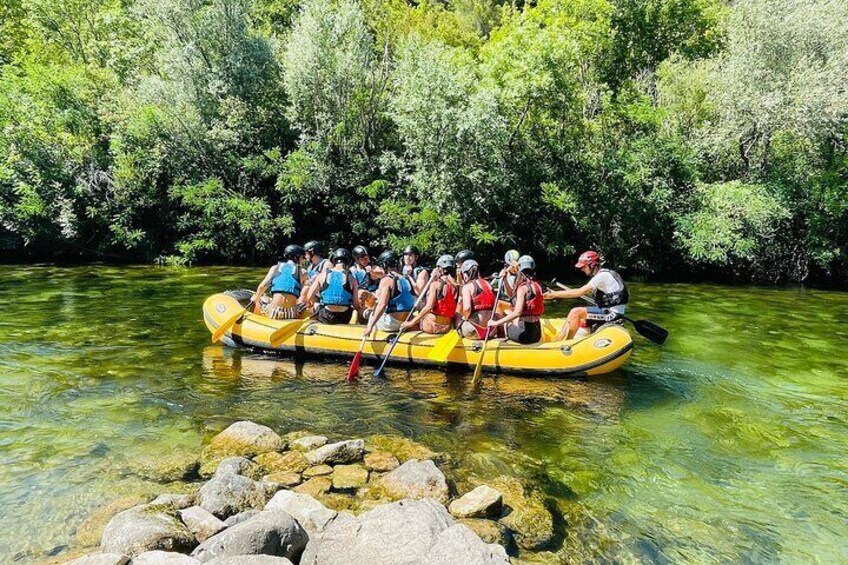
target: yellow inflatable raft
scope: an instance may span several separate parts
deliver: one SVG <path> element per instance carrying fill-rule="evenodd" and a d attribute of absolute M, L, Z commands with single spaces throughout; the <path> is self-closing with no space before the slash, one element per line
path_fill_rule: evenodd
<path fill-rule="evenodd" d="M 543 319 L 544 342 L 525 345 L 502 339 L 492 339 L 488 344 L 483 362 L 483 370 L 491 372 L 554 375 L 596 375 L 610 372 L 622 366 L 630 356 L 633 344 L 630 334 L 623 327 L 614 324 L 603 326 L 591 335 L 579 339 L 555 342 L 548 341 L 559 332 L 564 319 Z M 288 353 L 352 357 L 358 349 L 362 338 L 363 325 L 328 325 L 309 320 L 275 320 L 251 313 L 246 315 L 223 336 L 222 341 L 230 346 Z M 390 361 L 424 365 L 443 365 L 427 357 L 440 336 L 411 330 L 402 334 L 392 353 Z M 249 299 L 249 292 L 237 291 L 212 295 L 204 302 L 203 313 L 206 326 L 213 333 L 225 322 L 244 309 Z M 453 366 L 463 366 L 473 369 L 478 363 L 483 340 L 462 339 L 448 355 L 446 363 Z M 379 361 L 387 350 L 394 335 L 376 330 L 363 349 L 363 360 Z M 271 344 L 272 335 L 279 342 Z"/>

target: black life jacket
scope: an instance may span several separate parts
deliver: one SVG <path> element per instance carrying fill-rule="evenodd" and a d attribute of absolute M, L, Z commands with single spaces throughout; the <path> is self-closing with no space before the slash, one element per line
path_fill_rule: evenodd
<path fill-rule="evenodd" d="M 621 287 L 619 291 L 612 293 L 606 293 L 597 288 L 594 292 L 593 297 L 598 307 L 603 308 L 609 308 L 614 306 L 625 305 L 629 302 L 629 292 L 625 283 L 618 273 L 609 269 L 600 269 L 599 272 L 606 272 L 612 275 L 612 276 Z"/>

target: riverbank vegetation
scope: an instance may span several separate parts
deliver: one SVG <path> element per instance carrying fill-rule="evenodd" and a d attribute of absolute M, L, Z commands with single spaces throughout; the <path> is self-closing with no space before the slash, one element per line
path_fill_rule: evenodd
<path fill-rule="evenodd" d="M 386 245 L 416 243 L 430 255 L 464 246 L 495 252 L 513 246 L 551 261 L 589 246 L 599 248 L 613 265 L 646 275 L 710 274 L 770 283 L 848 278 L 848 102 L 844 82 L 848 72 L 848 5 L 841 1 L 743 0 L 730 6 L 718 0 L 545 0 L 509 3 L 496 1 L 308 0 L 6 0 L 0 8 L 0 244 L 6 256 L 109 258 L 171 262 L 270 261 L 285 240 L 319 237 L 332 243 Z"/>

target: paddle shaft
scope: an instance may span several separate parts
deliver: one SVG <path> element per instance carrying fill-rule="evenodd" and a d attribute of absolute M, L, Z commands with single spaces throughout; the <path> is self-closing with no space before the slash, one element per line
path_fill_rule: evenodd
<path fill-rule="evenodd" d="M 396 335 L 394 340 L 391 342 L 390 347 L 377 370 L 375 370 L 373 374 L 378 377 L 380 376 L 385 365 L 392 353 L 395 346 L 398 342 L 400 337 L 404 330 L 401 328 Z M 406 323 L 410 318 L 421 300 L 428 292 L 431 284 L 436 277 L 434 273 L 432 273 L 425 287 L 419 295 L 403 323 Z"/>
<path fill-rule="evenodd" d="M 487 324 L 486 329 L 486 334 L 477 365 L 476 365 L 472 380 L 472 386 L 475 385 L 478 380 L 481 373 L 483 361 L 489 339 L 493 328 L 490 328 Z M 504 282 L 502 276 L 498 285 L 498 291 L 495 297 L 490 319 L 493 319 L 497 309 L 499 300 Z"/>
<path fill-rule="evenodd" d="M 212 343 L 217 343 L 229 329 L 246 315 L 255 303 L 255 299 L 251 301 L 238 315 L 234 316 L 219 327 L 212 335 Z"/>

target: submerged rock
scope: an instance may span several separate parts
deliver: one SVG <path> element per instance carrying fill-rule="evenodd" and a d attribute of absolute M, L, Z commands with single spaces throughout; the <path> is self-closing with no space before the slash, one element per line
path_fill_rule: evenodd
<path fill-rule="evenodd" d="M 116 553 L 110 553 L 98 552 L 83 556 L 66 563 L 66 565 L 126 565 L 130 562 L 130 558 L 124 554 Z"/>
<path fill-rule="evenodd" d="M 368 470 L 376 472 L 388 472 L 397 468 L 400 464 L 398 458 L 390 452 L 385 452 L 381 451 L 366 454 L 364 458 L 364 465 Z"/>
<path fill-rule="evenodd" d="M 396 500 L 406 498 L 418 499 L 425 498 L 432 498 L 444 504 L 448 498 L 448 486 L 444 475 L 431 460 L 421 461 L 413 459 L 403 464 L 396 469 L 382 476 L 379 480 L 378 486 L 388 498 Z"/>
<path fill-rule="evenodd" d="M 338 465 L 333 469 L 332 480 L 332 488 L 335 490 L 351 490 L 359 488 L 363 486 L 367 483 L 369 474 L 368 470 L 364 467 L 357 464 L 351 465 Z"/>
<path fill-rule="evenodd" d="M 303 453 L 295 451 L 283 453 L 270 452 L 256 457 L 254 461 L 264 472 L 269 473 L 289 472 L 300 473 L 304 472 L 310 465 L 309 461 Z"/>
<path fill-rule="evenodd" d="M 213 438 L 209 445 L 204 449 L 201 458 L 204 464 L 232 456 L 254 457 L 263 453 L 279 451 L 285 448 L 285 441 L 275 432 L 270 428 L 248 421 L 240 421 L 234 423 Z"/>
<path fill-rule="evenodd" d="M 306 453 L 306 457 L 312 465 L 327 464 L 344 464 L 356 462 L 362 459 L 364 452 L 364 441 L 360 439 L 348 440 L 326 445 Z"/>
<path fill-rule="evenodd" d="M 425 460 L 433 460 L 438 461 L 442 459 L 442 454 L 433 451 L 421 444 L 409 439 L 400 436 L 388 435 L 375 435 L 368 438 L 367 443 L 368 452 L 388 452 L 393 455 L 402 463 L 412 459 Z"/>
<path fill-rule="evenodd" d="M 418 501 L 406 500 L 381 506 L 355 517 L 348 514 L 340 514 L 331 522 L 320 536 L 311 537 L 301 560 L 301 565 L 395 565 L 399 564 L 490 565 L 505 564 L 509 562 L 503 547 L 485 543 L 466 527 L 455 523 L 443 506 L 432 500 L 427 499 Z"/>
<path fill-rule="evenodd" d="M 132 559 L 131 565 L 200 565 L 200 561 L 180 553 L 159 551 L 157 550 L 143 553 Z"/>
<path fill-rule="evenodd" d="M 145 504 L 123 511 L 111 519 L 104 530 L 101 542 L 102 551 L 108 553 L 120 553 L 133 556 L 152 550 L 179 551 L 187 551 L 193 548 L 197 543 L 194 537 L 182 522 L 172 514 L 173 506 Z"/>
<path fill-rule="evenodd" d="M 512 531 L 517 545 L 522 549 L 529 550 L 538 550 L 544 548 L 553 538 L 554 533 L 553 524 L 553 516 L 546 508 L 544 498 L 538 493 L 527 488 L 520 480 L 509 477 L 501 477 L 491 482 L 493 487 L 503 494 L 504 514 L 500 522 Z"/>
<path fill-rule="evenodd" d="M 500 516 L 502 509 L 502 496 L 500 492 L 486 485 L 480 485 L 460 498 L 451 502 L 449 509 L 450 513 L 458 518 L 481 518 L 492 517 L 496 518 Z"/>
<path fill-rule="evenodd" d="M 196 496 L 192 494 L 183 494 L 165 493 L 158 496 L 149 503 L 151 504 L 172 505 L 175 509 L 180 510 L 193 506 L 195 503 Z"/>
<path fill-rule="evenodd" d="M 98 546 L 101 542 L 102 535 L 105 528 L 109 521 L 119 513 L 123 511 L 140 505 L 145 503 L 146 499 L 135 496 L 117 498 L 98 508 L 87 517 L 78 527 L 76 531 L 76 538 L 79 544 L 84 547 L 91 547 Z"/>
<path fill-rule="evenodd" d="M 132 472 L 146 479 L 161 483 L 168 483 L 193 479 L 197 477 L 200 466 L 200 460 L 196 455 L 179 452 L 164 454 L 158 454 L 147 459 L 135 461 L 131 466 Z"/>
<path fill-rule="evenodd" d="M 290 449 L 303 452 L 311 451 L 327 444 L 328 440 L 325 436 L 306 436 L 291 441 L 289 445 Z"/>
<path fill-rule="evenodd" d="M 249 509 L 262 508 L 278 489 L 278 485 L 253 480 L 237 474 L 216 475 L 201 488 L 198 494 L 198 504 L 221 520 L 230 516 Z"/>
<path fill-rule="evenodd" d="M 226 528 L 226 524 L 217 518 L 211 513 L 199 506 L 191 506 L 193 507 L 178 511 L 178 515 L 189 530 L 195 537 L 198 542 L 202 542 Z"/>
<path fill-rule="evenodd" d="M 263 511 L 247 521 L 229 528 L 205 541 L 192 552 L 192 556 L 205 563 L 215 558 L 262 554 L 290 558 L 296 558 L 303 550 L 309 538 L 304 530 L 293 517 L 284 511 L 271 509 Z"/>
<path fill-rule="evenodd" d="M 493 520 L 477 518 L 464 518 L 457 521 L 466 526 L 481 538 L 485 543 L 495 543 L 508 548 L 510 541 L 510 532 L 505 526 Z"/>

